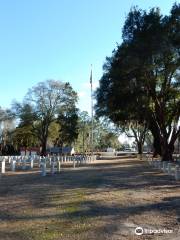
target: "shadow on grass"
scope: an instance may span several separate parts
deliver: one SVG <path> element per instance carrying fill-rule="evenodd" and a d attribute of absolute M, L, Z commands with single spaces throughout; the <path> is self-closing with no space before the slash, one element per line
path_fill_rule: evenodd
<path fill-rule="evenodd" d="M 42 177 L 36 172 L 6 176 L 2 176 L 0 184 L 0 196 L 5 199 L 18 198 L 28 200 L 35 211 L 44 208 L 59 208 L 60 211 L 52 214 L 43 214 L 39 215 L 35 213 L 31 214 L 24 214 L 18 211 L 20 208 L 26 207 L 26 202 L 23 206 L 19 203 L 7 202 L 1 203 L 0 214 L 0 220 L 9 222 L 21 220 L 26 221 L 55 219 L 59 220 L 62 219 L 75 222 L 81 219 L 86 220 L 91 219 L 95 219 L 103 217 L 110 217 L 114 219 L 118 218 L 120 221 L 130 216 L 136 215 L 151 211 L 163 212 L 166 211 L 175 211 L 179 222 L 180 208 L 180 197 L 164 197 L 161 202 L 150 204 L 141 204 L 120 206 L 120 204 L 114 204 L 110 206 L 98 200 L 87 200 L 82 196 L 85 195 L 109 192 L 110 190 L 117 191 L 126 190 L 139 191 L 143 191 L 146 189 L 148 191 L 157 191 L 161 189 L 174 189 L 178 191 L 180 183 L 175 181 L 171 176 L 166 175 L 142 162 L 134 160 L 131 160 L 126 162 L 116 162 L 105 164 L 92 165 L 91 167 L 87 168 L 72 170 L 68 169 L 52 176 Z M 114 232 L 118 229 L 114 221 L 110 231 Z M 69 200 L 67 202 L 63 202 L 65 198 Z M 4 235 L 3 231 L 0 235 Z"/>
<path fill-rule="evenodd" d="M 133 160 L 131 161 L 127 161 L 128 166 L 122 164 L 124 163 L 114 163 L 110 164 L 104 168 L 104 164 L 100 165 L 95 168 L 91 167 L 82 169 L 82 168 L 74 170 L 66 170 L 54 175 L 55 176 L 48 175 L 45 177 L 41 177 L 39 173 L 35 172 L 28 174 L 22 174 L 6 176 L 6 175 L 1 178 L 0 189 L 0 195 L 2 196 L 11 195 L 16 196 L 20 195 L 26 197 L 26 195 L 30 198 L 37 195 L 41 192 L 43 196 L 47 196 L 49 192 L 53 194 L 52 188 L 59 188 L 62 193 L 67 190 L 80 189 L 91 189 L 99 192 L 108 190 L 106 189 L 129 190 L 143 190 L 150 187 L 155 189 L 162 188 L 167 188 L 171 189 L 180 187 L 180 182 L 176 182 L 172 176 L 165 175 L 160 171 L 153 168 L 138 161 L 134 162 Z"/>
<path fill-rule="evenodd" d="M 178 222 L 180 215 L 180 197 L 170 197 L 166 198 L 163 198 L 161 202 L 150 204 L 139 204 L 131 206 L 122 206 L 118 205 L 108 206 L 105 204 L 103 204 L 99 201 L 88 201 L 84 200 L 84 201 L 79 203 L 79 205 L 74 202 L 70 202 L 67 204 L 62 204 L 62 208 L 67 210 L 62 213 L 50 214 L 46 214 L 41 216 L 37 215 L 32 216 L 26 215 L 28 216 L 20 216 L 0 210 L 1 220 L 13 220 L 17 221 L 20 220 L 27 221 L 38 220 L 43 219 L 44 220 L 52 218 L 61 219 L 65 219 L 73 221 L 79 221 L 80 218 L 86 220 L 89 218 L 91 219 L 105 216 L 118 217 L 120 221 L 130 216 L 141 214 L 146 212 L 155 211 L 159 212 L 171 211 L 175 211 L 178 217 Z M 73 207 L 75 203 L 75 207 Z"/>

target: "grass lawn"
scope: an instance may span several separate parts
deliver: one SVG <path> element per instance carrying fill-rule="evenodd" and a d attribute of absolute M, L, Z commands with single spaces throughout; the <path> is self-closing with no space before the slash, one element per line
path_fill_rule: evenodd
<path fill-rule="evenodd" d="M 153 169 L 145 162 L 134 159 L 115 159 L 111 160 L 98 160 L 90 165 L 74 169 L 70 168 L 64 168 L 61 173 L 51 176 L 42 177 L 36 168 L 32 171 L 18 171 L 14 173 L 8 172 L 0 178 L 0 240 L 54 240 L 58 239 L 69 240 L 82 240 L 91 239 L 106 240 L 163 239 L 180 239 L 180 182 L 175 181 L 173 177 L 168 176 L 158 170 Z M 172 230 L 172 233 L 166 234 L 162 233 L 135 235 L 134 230 L 138 226 L 148 229 L 166 229 Z"/>

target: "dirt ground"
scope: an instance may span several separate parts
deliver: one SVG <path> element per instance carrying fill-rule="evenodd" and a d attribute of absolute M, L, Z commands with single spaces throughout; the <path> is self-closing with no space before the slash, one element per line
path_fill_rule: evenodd
<path fill-rule="evenodd" d="M 8 172 L 0 178 L 0 240 L 55 240 L 59 239 L 68 240 L 133 240 L 140 239 L 147 240 L 151 239 L 160 240 L 176 240 L 180 239 L 180 182 L 175 181 L 173 177 L 168 176 L 160 171 L 149 166 L 147 162 L 140 161 L 136 159 L 114 159 L 112 160 L 99 160 L 87 166 L 76 168 L 63 168 L 61 173 L 56 174 L 52 176 L 41 177 L 37 169 L 30 171 L 18 171 L 14 173 Z M 135 234 L 135 227 L 142 227 L 144 232 L 141 236 Z"/>

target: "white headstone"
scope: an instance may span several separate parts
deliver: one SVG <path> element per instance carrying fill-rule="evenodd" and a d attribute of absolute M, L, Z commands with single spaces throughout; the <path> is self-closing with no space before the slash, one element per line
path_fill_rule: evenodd
<path fill-rule="evenodd" d="M 176 164 L 175 171 L 175 178 L 177 181 L 180 180 L 180 167 L 177 165 Z"/>
<path fill-rule="evenodd" d="M 26 157 L 25 155 L 22 162 L 23 166 L 22 164 L 22 169 L 25 170 L 26 168 Z"/>
<path fill-rule="evenodd" d="M 51 175 L 54 175 L 55 171 L 55 162 L 53 161 L 51 161 Z"/>
<path fill-rule="evenodd" d="M 160 159 L 158 163 L 158 168 L 161 169 L 162 165 L 162 161 Z"/>
<path fill-rule="evenodd" d="M 73 167 L 74 169 L 76 164 L 75 161 L 76 159 L 77 158 L 73 157 Z"/>
<path fill-rule="evenodd" d="M 13 171 L 15 171 L 16 161 L 17 160 L 12 159 L 11 162 L 11 171 L 15 172 Z"/>
<path fill-rule="evenodd" d="M 171 169 L 172 167 L 172 163 L 168 163 L 167 170 L 169 175 L 171 175 L 172 171 Z"/>
<path fill-rule="evenodd" d="M 162 169 L 165 173 L 166 172 L 167 162 L 168 161 L 163 161 L 163 165 Z"/>
<path fill-rule="evenodd" d="M 41 176 L 46 176 L 46 163 L 45 162 L 41 162 Z"/>
<path fill-rule="evenodd" d="M 1 173 L 5 173 L 5 160 L 6 159 L 2 158 L 1 167 Z"/>
<path fill-rule="evenodd" d="M 60 172 L 61 170 L 61 163 L 58 159 L 57 164 L 57 171 Z"/>
<path fill-rule="evenodd" d="M 33 169 L 34 159 L 32 157 L 30 160 L 30 168 Z"/>

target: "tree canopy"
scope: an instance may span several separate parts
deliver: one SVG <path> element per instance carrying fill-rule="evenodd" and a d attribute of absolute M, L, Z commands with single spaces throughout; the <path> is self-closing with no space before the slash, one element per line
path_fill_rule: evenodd
<path fill-rule="evenodd" d="M 172 154 L 175 142 L 180 132 L 179 125 L 178 127 L 180 112 L 180 79 L 179 75 L 180 67 L 180 36 L 179 32 L 180 26 L 180 5 L 175 3 L 169 16 L 162 16 L 158 8 L 152 8 L 149 12 L 141 10 L 136 7 L 131 9 L 125 22 L 122 33 L 123 42 L 114 50 L 111 57 L 106 58 L 106 62 L 103 67 L 104 71 L 103 75 L 100 81 L 100 86 L 96 92 L 97 105 L 96 106 L 96 111 L 99 116 L 108 116 L 112 121 L 118 125 L 125 124 L 129 122 L 138 121 L 140 124 L 145 122 L 152 133 L 155 139 L 161 146 L 160 152 L 163 160 L 172 160 Z"/>
<path fill-rule="evenodd" d="M 46 150 L 47 142 L 49 134 L 50 126 L 52 126 L 52 123 L 57 120 L 58 115 L 62 113 L 66 109 L 70 109 L 76 105 L 77 99 L 77 94 L 72 88 L 69 83 L 64 83 L 59 81 L 51 80 L 46 80 L 48 81 L 38 83 L 38 84 L 30 89 L 26 95 L 23 103 L 15 103 L 14 106 L 16 110 L 16 114 L 20 117 L 20 127 L 26 127 L 27 131 L 31 130 L 32 134 L 38 138 L 42 148 L 41 152 L 43 156 L 46 154 Z"/>

